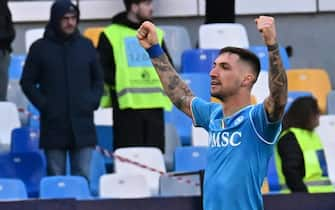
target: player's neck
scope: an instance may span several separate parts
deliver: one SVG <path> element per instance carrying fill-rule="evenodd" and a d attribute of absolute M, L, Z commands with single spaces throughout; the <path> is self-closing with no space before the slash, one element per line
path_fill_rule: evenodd
<path fill-rule="evenodd" d="M 251 94 L 247 94 L 244 96 L 245 95 L 240 95 L 232 96 L 224 100 L 223 104 L 223 110 L 225 117 L 230 116 L 247 106 L 251 104 L 250 95 Z"/>

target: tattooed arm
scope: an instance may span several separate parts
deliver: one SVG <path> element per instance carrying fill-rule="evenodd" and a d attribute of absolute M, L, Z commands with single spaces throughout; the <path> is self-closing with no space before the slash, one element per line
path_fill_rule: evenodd
<path fill-rule="evenodd" d="M 166 93 L 170 99 L 175 105 L 179 109 L 192 118 L 191 107 L 190 109 L 191 102 L 194 96 L 189 88 L 186 83 L 182 80 L 173 67 L 165 53 L 161 52 L 157 54 L 157 51 L 153 53 L 156 55 L 150 55 L 153 64 L 160 79 L 164 89 Z M 151 22 L 145 21 L 141 26 L 138 31 L 137 36 L 141 44 L 145 49 L 149 49 L 149 51 L 156 46 L 157 48 L 158 41 L 156 32 L 155 27 Z M 159 47 L 158 52 L 160 48 Z"/>
<path fill-rule="evenodd" d="M 287 78 L 285 70 L 283 66 L 279 51 L 279 46 L 277 42 L 276 37 L 275 23 L 274 18 L 265 16 L 261 16 L 256 19 L 257 28 L 261 33 L 265 43 L 268 49 L 270 59 L 269 82 L 270 95 L 266 98 L 265 102 L 265 108 L 268 115 L 270 121 L 273 122 L 278 120 L 282 117 L 287 100 Z"/>

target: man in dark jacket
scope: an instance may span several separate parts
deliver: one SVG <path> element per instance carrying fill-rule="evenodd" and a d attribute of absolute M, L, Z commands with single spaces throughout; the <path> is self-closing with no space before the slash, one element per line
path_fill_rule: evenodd
<path fill-rule="evenodd" d="M 11 44 L 15 37 L 15 30 L 13 26 L 12 17 L 10 11 L 8 7 L 8 0 L 1 0 L 0 3 L 0 101 L 5 101 L 6 99 L 7 94 L 8 78 L 8 70 L 10 59 L 11 48 Z"/>
<path fill-rule="evenodd" d="M 79 11 L 77 7 L 68 0 L 59 0 L 52 5 L 50 20 L 46 27 L 44 37 L 34 42 L 29 51 L 21 82 L 22 89 L 31 102 L 40 110 L 41 122 L 40 147 L 45 150 L 47 161 L 47 169 L 48 175 L 65 175 L 66 154 L 69 150 L 71 167 L 71 174 L 84 176 L 88 178 L 89 174 L 91 155 L 96 142 L 96 134 L 93 119 L 93 111 L 98 108 L 100 99 L 103 91 L 103 80 L 102 71 L 97 58 L 97 54 L 92 42 L 81 36 L 78 30 L 77 26 L 79 19 Z"/>
<path fill-rule="evenodd" d="M 151 146 L 156 147 L 164 151 L 164 110 L 172 107 L 171 103 L 164 93 L 160 82 L 147 54 L 139 44 L 136 38 L 136 32 L 142 22 L 152 18 L 152 0 L 124 0 L 126 11 L 117 14 L 112 20 L 112 24 L 106 27 L 100 36 L 97 48 L 99 52 L 104 71 L 104 81 L 110 89 L 111 106 L 113 107 L 114 149 L 122 147 L 139 146 Z M 163 40 L 163 33 L 161 33 L 161 39 L 164 50 L 167 52 Z"/>

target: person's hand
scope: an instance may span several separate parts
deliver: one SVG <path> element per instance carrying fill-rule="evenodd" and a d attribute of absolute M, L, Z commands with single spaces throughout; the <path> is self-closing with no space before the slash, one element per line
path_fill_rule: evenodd
<path fill-rule="evenodd" d="M 259 30 L 266 45 L 269 46 L 273 45 L 277 43 L 276 36 L 276 34 L 275 21 L 273 17 L 265 16 L 259 16 L 259 17 L 255 19 L 256 25 L 257 25 L 257 29 Z"/>
<path fill-rule="evenodd" d="M 158 39 L 155 25 L 149 21 L 145 21 L 140 27 L 137 32 L 137 37 L 140 43 L 143 48 L 147 49 L 156 44 L 158 44 Z"/>

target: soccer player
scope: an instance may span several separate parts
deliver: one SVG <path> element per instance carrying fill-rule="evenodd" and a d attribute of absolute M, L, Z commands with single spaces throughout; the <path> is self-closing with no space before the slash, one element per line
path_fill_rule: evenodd
<path fill-rule="evenodd" d="M 208 164 L 205 171 L 204 192 L 204 210 L 253 210 L 264 209 L 260 190 L 267 171 L 268 162 L 273 152 L 273 148 L 281 128 L 281 121 L 287 99 L 287 77 L 280 58 L 279 49 L 276 34 L 274 17 L 260 16 L 255 21 L 265 44 L 268 48 L 270 59 L 269 82 L 270 95 L 261 104 L 251 105 L 250 98 L 250 93 L 253 85 L 256 81 L 260 70 L 260 63 L 256 55 L 244 49 L 232 47 L 223 48 L 216 59 L 210 72 L 211 82 L 211 95 L 222 100 L 224 105 L 204 101 L 194 95 L 184 81 L 182 81 L 169 62 L 167 57 L 159 45 L 154 25 L 150 22 L 144 22 L 139 29 L 137 36 L 141 44 L 147 51 L 160 78 L 166 93 L 174 104 L 187 115 L 192 118 L 195 125 L 205 128 L 209 133 L 209 143 Z"/>

